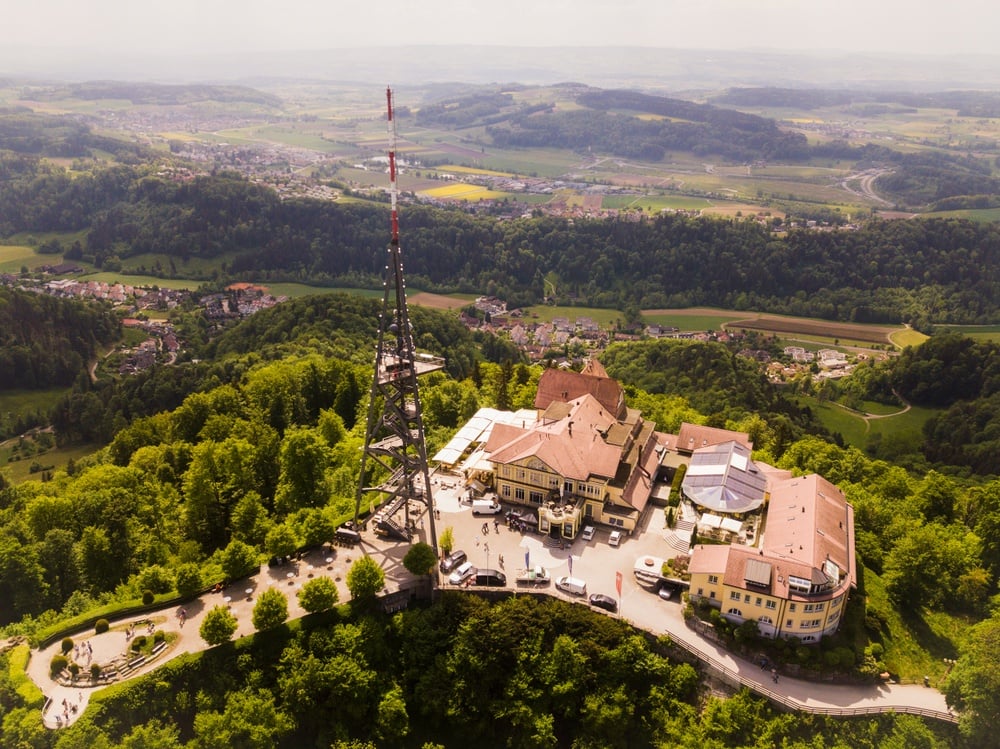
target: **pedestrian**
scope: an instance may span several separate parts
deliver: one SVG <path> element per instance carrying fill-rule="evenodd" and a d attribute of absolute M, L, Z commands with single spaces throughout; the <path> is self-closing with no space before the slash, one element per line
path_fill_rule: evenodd
<path fill-rule="evenodd" d="M 499 523 L 498 519 L 494 519 L 494 529 L 496 534 L 499 534 Z"/>
<path fill-rule="evenodd" d="M 776 683 L 778 682 L 778 676 L 777 672 L 775 668 L 772 668 L 771 671 L 773 682 Z"/>
<path fill-rule="evenodd" d="M 504 568 L 504 558 L 502 552 L 499 556 L 499 564 L 502 569 Z"/>
<path fill-rule="evenodd" d="M 475 544 L 477 548 L 479 545 L 479 535 L 475 536 Z"/>

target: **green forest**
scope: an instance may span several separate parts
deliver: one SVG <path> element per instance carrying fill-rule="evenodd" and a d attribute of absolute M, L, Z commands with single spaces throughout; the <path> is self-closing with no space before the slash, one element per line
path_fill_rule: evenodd
<path fill-rule="evenodd" d="M 81 722 L 62 732 L 47 731 L 17 657 L 0 654 L 0 746 L 48 749 L 123 747 L 545 747 L 1000 747 L 994 716 L 1000 713 L 1000 433 L 1000 345 L 952 334 L 938 334 L 893 358 L 865 363 L 843 381 L 816 386 L 808 377 L 780 389 L 736 343 L 649 339 L 613 344 L 599 359 L 624 386 L 628 403 L 667 433 L 688 422 L 747 432 L 757 459 L 798 474 L 817 472 L 841 488 L 854 507 L 860 583 L 839 633 L 814 648 L 779 642 L 775 653 L 811 678 L 840 677 L 870 683 L 882 673 L 910 681 L 930 673 L 962 716 L 958 728 L 903 715 L 847 719 L 781 713 L 746 692 L 719 699 L 668 640 L 658 641 L 581 607 L 527 596 L 490 602 L 458 593 L 390 617 L 356 601 L 171 661 L 148 676 L 102 690 Z M 320 545 L 353 513 L 380 306 L 376 300 L 331 293 L 285 302 L 218 333 L 194 307 L 171 313 L 187 349 L 178 362 L 129 377 L 90 376 L 87 365 L 122 338 L 119 317 L 101 305 L 0 289 L 0 389 L 66 388 L 47 419 L 58 445 L 96 444 L 95 453 L 16 485 L 0 466 L 0 634 L 37 643 L 109 612 L 194 594 L 217 581 L 239 579 L 269 557 Z M 411 203 L 402 216 L 407 281 L 414 289 L 500 295 L 513 307 L 546 302 L 627 310 L 704 305 L 859 322 L 906 323 L 932 335 L 938 325 L 1000 323 L 1000 227 L 956 219 L 867 220 L 855 231 L 815 231 L 744 219 L 696 218 L 676 213 L 598 220 L 533 215 L 511 220 Z M 384 201 L 289 199 L 232 171 L 173 177 L 143 146 L 96 133 L 77 119 L 16 109 L 0 112 L 0 237 L 44 245 L 44 252 L 96 268 L 168 277 L 199 275 L 212 291 L 235 279 L 381 288 L 389 219 Z M 484 94 L 421 108 L 424 124 L 485 127 L 495 143 L 605 149 L 608 153 L 656 159 L 672 148 L 734 160 L 838 158 L 895 165 L 884 186 L 903 202 L 970 201 L 999 190 L 988 166 L 967 153 L 900 153 L 833 142 L 813 146 L 768 119 L 661 97 L 581 89 L 576 113 Z M 415 307 L 410 313 L 419 350 L 446 358 L 447 368 L 420 380 L 428 454 L 443 446 L 479 407 L 531 408 L 542 365 L 528 365 L 507 337 L 467 330 L 453 314 Z M 921 435 L 853 449 L 791 399 L 797 392 L 845 403 L 911 404 L 934 410 Z M 212 98 L 268 108 L 277 102 L 245 88 L 80 84 L 71 95 L 174 104 Z M 737 646 L 765 644 L 719 625 Z M 977 112 L 993 103 L 970 95 L 959 102 Z M 759 95 L 777 105 L 788 91 Z"/>
<path fill-rule="evenodd" d="M 182 656 L 162 666 L 154 676 L 122 684 L 102 692 L 79 722 L 48 744 L 23 707 L 11 710 L 4 720 L 8 745 L 137 749 L 330 747 L 336 749 L 479 747 L 685 747 L 705 749 L 728 747 L 771 747 L 942 748 L 953 744 L 955 729 L 926 725 L 918 718 L 904 715 L 848 720 L 780 713 L 745 691 L 725 700 L 702 692 L 695 668 L 674 658 L 669 643 L 650 640 L 618 621 L 560 601 L 520 596 L 491 605 L 474 596 L 446 592 L 436 605 L 388 617 L 345 607 L 284 625 L 194 656 Z"/>
<path fill-rule="evenodd" d="M 544 216 L 501 222 L 489 217 L 415 205 L 407 209 L 405 220 L 407 278 L 411 285 L 431 291 L 496 294 L 516 307 L 545 300 L 543 278 L 557 279 L 554 302 L 624 309 L 707 305 L 859 322 L 908 323 L 923 331 L 938 323 L 992 323 L 1000 319 L 1000 232 L 995 225 L 952 219 L 869 222 L 856 231 L 820 232 L 796 228 L 781 235 L 754 221 L 662 214 L 647 220 L 574 220 Z M 37 232 L 84 232 L 86 242 L 62 249 L 65 257 L 112 269 L 172 276 L 191 258 L 219 259 L 215 278 L 303 281 L 314 284 L 380 288 L 388 209 L 377 203 L 334 203 L 304 200 L 279 201 L 274 192 L 228 172 L 179 182 L 150 174 L 147 168 L 119 166 L 74 176 L 29 157 L 0 154 L 0 171 L 10 175 L 0 183 L 0 235 Z M 159 256 L 153 268 L 128 260 L 134 255 Z"/>
<path fill-rule="evenodd" d="M 303 623 L 198 657 L 187 657 L 142 680 L 111 689 L 91 718 L 59 736 L 59 742 L 136 742 L 153 735 L 165 745 L 217 746 L 223 739 L 251 746 L 372 742 L 379 746 L 462 745 L 472 740 L 508 746 L 770 746 L 774 736 L 791 746 L 890 745 L 952 745 L 960 739 L 907 716 L 848 722 L 778 714 L 747 694 L 724 702 L 705 697 L 691 674 L 660 647 L 573 607 L 521 601 L 489 607 L 460 598 L 454 602 L 381 620 L 351 609 L 315 626 Z M 41 637 L 72 617 L 137 601 L 145 591 L 165 597 L 245 573 L 277 550 L 320 544 L 352 513 L 370 372 L 369 351 L 375 306 L 370 300 L 332 295 L 302 298 L 259 313 L 205 346 L 207 361 L 163 368 L 170 378 L 145 380 L 146 392 L 179 404 L 115 411 L 108 447 L 45 480 L 5 486 L 0 493 L 0 592 L 6 633 Z M 991 746 L 987 720 L 993 705 L 976 675 L 990 670 L 993 650 L 962 646 L 989 636 L 1000 568 L 1000 485 L 996 477 L 915 456 L 910 470 L 838 444 L 737 354 L 717 342 L 651 341 L 613 346 L 603 357 L 610 374 L 624 382 L 630 403 L 668 432 L 689 420 L 748 432 L 759 459 L 799 473 L 818 472 L 839 486 L 855 507 L 863 586 L 886 591 L 886 603 L 865 605 L 865 589 L 852 599 L 855 612 L 838 636 L 816 648 L 791 649 L 784 655 L 817 674 L 849 653 L 855 679 L 910 668 L 894 642 L 893 617 L 918 632 L 943 617 L 964 634 L 934 647 L 959 660 L 947 692 L 955 706 L 970 706 L 961 729 L 970 746 Z M 539 368 L 486 361 L 470 334 L 446 313 L 414 309 L 418 345 L 454 361 L 453 371 L 429 375 L 421 390 L 430 453 L 482 405 L 519 408 L 532 404 Z M 958 337 L 942 337 L 867 375 L 867 392 L 896 391 L 944 407 L 991 391 L 996 350 Z M 4 736 L 30 736 L 25 746 L 52 746 L 56 736 L 32 725 L 32 710 L 15 691 L 2 691 Z M 305 709 L 299 683 L 330 690 L 323 713 Z M 539 649 L 562 653 L 569 668 L 550 674 L 538 663 Z M 145 399 L 127 386 L 115 391 L 114 408 Z M 623 680 L 593 685 L 594 673 L 611 674 L 624 661 Z M 483 738 L 486 720 L 509 726 L 507 731 Z M 519 635 L 510 617 L 531 629 Z"/>

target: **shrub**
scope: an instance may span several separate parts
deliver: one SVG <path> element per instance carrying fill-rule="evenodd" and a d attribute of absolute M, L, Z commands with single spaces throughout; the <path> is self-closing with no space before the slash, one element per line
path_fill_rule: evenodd
<path fill-rule="evenodd" d="M 95 621 L 95 633 L 99 634 L 107 632 L 109 629 L 109 624 L 108 619 L 102 618 Z"/>
<path fill-rule="evenodd" d="M 78 663 L 77 664 L 75 661 L 68 664 L 68 668 L 74 680 L 78 677 L 81 669 Z"/>
<path fill-rule="evenodd" d="M 143 604 L 148 606 L 153 603 L 155 599 L 155 595 L 153 591 L 146 589 L 142 594 L 142 600 Z"/>
<path fill-rule="evenodd" d="M 176 588 L 178 593 L 183 596 L 191 595 L 197 593 L 203 586 L 201 572 L 197 564 L 189 562 L 181 565 L 177 568 L 176 575 Z"/>
<path fill-rule="evenodd" d="M 73 639 L 69 637 L 65 637 L 62 641 L 61 646 L 61 651 L 63 655 L 68 654 L 74 647 L 74 643 Z"/>
<path fill-rule="evenodd" d="M 144 591 L 143 596 L 145 596 L 145 591 L 151 591 L 156 594 L 160 594 L 170 592 L 174 587 L 174 581 L 173 574 L 167 569 L 159 565 L 151 565 L 140 572 L 136 577 L 137 588 Z"/>
<path fill-rule="evenodd" d="M 95 681 L 99 679 L 101 674 L 102 668 L 100 664 L 96 663 L 92 663 L 90 667 L 90 671 L 91 679 Z"/>
<path fill-rule="evenodd" d="M 165 640 L 165 633 L 161 630 L 157 630 L 153 636 L 153 640 L 154 644 L 161 642 Z"/>
<path fill-rule="evenodd" d="M 61 673 L 68 665 L 68 658 L 64 655 L 58 654 L 52 657 L 50 664 L 50 674 L 54 677 Z"/>

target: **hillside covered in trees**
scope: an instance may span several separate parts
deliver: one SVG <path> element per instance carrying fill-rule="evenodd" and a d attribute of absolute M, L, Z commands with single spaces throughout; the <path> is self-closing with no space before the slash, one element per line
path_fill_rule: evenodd
<path fill-rule="evenodd" d="M 556 301 L 607 307 L 682 307 L 705 305 L 758 310 L 862 322 L 907 322 L 921 329 L 935 323 L 984 323 L 1000 319 L 1000 229 L 995 225 L 956 220 L 871 221 L 858 231 L 820 232 L 796 229 L 780 237 L 756 222 L 665 214 L 646 220 L 577 220 L 543 217 L 498 222 L 491 218 L 414 205 L 407 208 L 405 220 L 407 277 L 411 285 L 431 290 L 498 294 L 515 306 L 543 300 L 545 278 L 556 281 Z M 279 201 L 274 192 L 230 173 L 175 182 L 138 168 L 117 167 L 74 178 L 30 159 L 0 156 L 0 166 L 12 175 L 0 184 L 0 232 L 84 231 L 86 242 L 66 251 L 66 257 L 143 272 L 175 273 L 189 258 L 231 258 L 219 264 L 223 276 L 380 288 L 387 217 L 383 206 L 365 203 L 334 204 L 307 200 Z M 159 270 L 128 261 L 132 255 L 159 254 Z"/>
<path fill-rule="evenodd" d="M 847 720 L 804 714 L 782 714 L 745 691 L 726 699 L 704 693 L 695 667 L 671 658 L 666 643 L 652 642 L 622 622 L 561 601 L 520 596 L 492 605 L 467 594 L 445 593 L 440 602 L 426 609 L 413 608 L 391 617 L 344 609 L 313 616 L 192 657 L 182 657 L 164 664 L 153 674 L 99 694 L 86 714 L 59 738 L 58 749 L 85 745 L 91 749 L 247 747 L 253 749 L 287 749 L 316 746 L 337 749 L 480 747 L 591 747 L 604 749 L 762 747 L 883 749 L 887 747 L 941 749 L 957 739 L 954 726 L 927 725 L 907 714 Z M 48 747 L 43 728 L 30 726 L 26 709 L 16 706 L 5 723 L 5 738 L 31 740 L 30 746 Z M 9 670 L 0 671 L 0 689 Z"/>
<path fill-rule="evenodd" d="M 96 355 L 99 348 L 117 341 L 121 334 L 121 324 L 110 308 L 0 287 L 0 389 L 41 389 L 57 386 L 68 386 L 84 373 L 88 364 Z"/>

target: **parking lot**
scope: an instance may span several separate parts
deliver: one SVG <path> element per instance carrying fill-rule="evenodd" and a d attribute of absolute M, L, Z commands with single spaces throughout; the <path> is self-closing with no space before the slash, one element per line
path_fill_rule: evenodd
<path fill-rule="evenodd" d="M 546 543 L 546 537 L 532 530 L 521 531 L 508 527 L 506 516 L 508 509 L 530 511 L 527 507 L 503 504 L 499 515 L 474 515 L 461 477 L 437 472 L 431 479 L 435 506 L 440 513 L 435 526 L 439 540 L 445 528 L 452 527 L 456 549 L 465 550 L 471 563 L 477 567 L 500 569 L 507 575 L 507 588 L 517 588 L 515 580 L 527 567 L 541 565 L 547 569 L 552 580 L 568 575 L 585 580 L 588 594 L 600 593 L 612 596 L 620 602 L 619 614 L 652 631 L 665 631 L 665 616 L 680 623 L 680 600 L 663 601 L 653 592 L 637 583 L 632 572 L 637 557 L 648 555 L 666 558 L 674 555 L 664 538 L 665 520 L 663 508 L 654 507 L 648 512 L 646 521 L 633 536 L 625 535 L 617 548 L 608 545 L 609 529 L 599 527 L 590 541 L 578 537 L 563 548 Z M 550 594 L 568 600 L 585 601 L 587 599 L 564 593 L 551 584 L 546 589 Z M 621 597 L 616 589 L 616 571 L 622 575 Z M 441 588 L 449 588 L 446 575 L 440 577 Z"/>

